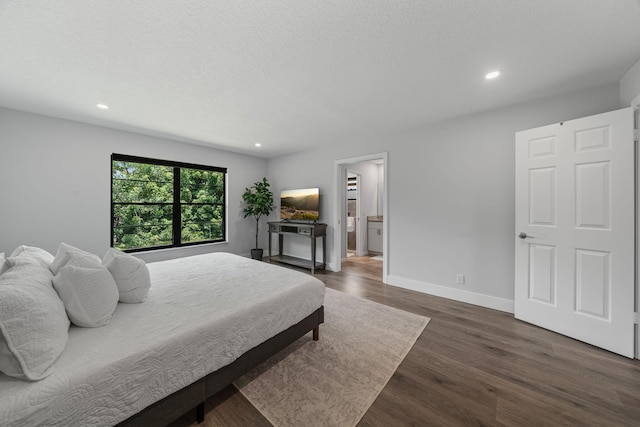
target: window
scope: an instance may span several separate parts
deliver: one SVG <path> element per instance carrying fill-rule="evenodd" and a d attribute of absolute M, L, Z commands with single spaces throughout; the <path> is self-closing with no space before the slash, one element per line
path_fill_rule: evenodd
<path fill-rule="evenodd" d="M 111 154 L 111 245 L 115 248 L 128 251 L 135 251 L 224 241 L 226 234 L 226 168 L 181 163 L 117 154 Z"/>

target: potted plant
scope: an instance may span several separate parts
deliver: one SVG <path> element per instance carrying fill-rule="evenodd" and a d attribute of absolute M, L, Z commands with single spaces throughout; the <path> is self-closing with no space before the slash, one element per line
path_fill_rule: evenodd
<path fill-rule="evenodd" d="M 242 197 L 246 205 L 243 210 L 245 218 L 252 216 L 256 219 L 255 248 L 251 250 L 251 258 L 261 260 L 263 256 L 263 249 L 258 248 L 259 226 L 259 221 L 261 216 L 270 214 L 274 210 L 273 201 L 273 194 L 269 189 L 270 185 L 265 177 L 261 181 L 257 181 L 250 187 L 245 189 Z"/>

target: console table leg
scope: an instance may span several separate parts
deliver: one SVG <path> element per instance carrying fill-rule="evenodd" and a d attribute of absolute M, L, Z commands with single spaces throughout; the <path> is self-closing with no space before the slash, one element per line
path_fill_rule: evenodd
<path fill-rule="evenodd" d="M 316 258 L 316 238 L 312 236 L 311 241 L 312 245 L 311 249 L 312 253 L 312 257 L 311 274 L 315 274 Z"/>
<path fill-rule="evenodd" d="M 326 236 L 322 236 L 323 250 L 323 267 L 325 271 L 326 269 L 326 262 L 327 264 L 326 257 Z"/>

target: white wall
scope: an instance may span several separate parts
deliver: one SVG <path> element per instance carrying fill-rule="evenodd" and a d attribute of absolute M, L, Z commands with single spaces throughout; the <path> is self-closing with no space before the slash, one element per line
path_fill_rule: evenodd
<path fill-rule="evenodd" d="M 327 248 L 332 248 L 336 224 L 335 213 L 334 164 L 336 160 L 388 151 L 388 163 L 384 174 L 389 186 L 388 202 L 389 252 L 389 283 L 506 310 L 512 310 L 514 294 L 514 135 L 516 131 L 595 114 L 619 108 L 619 85 L 614 83 L 564 95 L 515 105 L 509 107 L 446 121 L 405 132 L 347 141 L 332 141 L 312 151 L 270 159 L 268 165 L 268 176 L 276 188 L 320 186 L 322 194 L 321 219 L 329 224 Z M 466 285 L 455 285 L 456 273 L 466 274 Z M 329 250 L 330 268 L 336 265 L 336 255 Z M 301 247 L 296 255 L 308 257 L 308 248 Z"/>
<path fill-rule="evenodd" d="M 630 105 L 633 100 L 640 96 L 640 59 L 632 68 L 627 71 L 620 82 L 620 102 L 622 106 L 626 107 Z"/>
<path fill-rule="evenodd" d="M 241 194 L 245 188 L 266 175 L 267 161 L 263 159 L 127 132 L 0 108 L 0 252 L 10 252 L 19 244 L 38 246 L 54 253 L 59 243 L 63 241 L 95 253 L 101 256 L 110 245 L 110 154 L 117 153 L 224 167 L 228 168 L 228 243 L 158 251 L 140 256 L 148 261 L 221 250 L 247 255 L 254 244 L 254 219 L 243 219 L 241 213 L 242 205 Z"/>

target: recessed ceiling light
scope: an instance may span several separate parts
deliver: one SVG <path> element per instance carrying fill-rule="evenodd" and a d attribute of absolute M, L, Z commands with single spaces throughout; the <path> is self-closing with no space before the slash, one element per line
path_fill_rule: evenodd
<path fill-rule="evenodd" d="M 99 103 L 97 103 L 96 106 L 97 108 L 105 110 L 109 109 L 109 106 L 105 104 Z"/>
<path fill-rule="evenodd" d="M 500 76 L 501 72 L 498 70 L 494 70 L 496 71 L 489 72 L 489 73 L 485 75 L 485 78 L 489 80 L 494 79 Z"/>
<path fill-rule="evenodd" d="M 255 143 L 255 145 L 254 143 L 255 147 L 261 147 L 261 143 Z"/>

